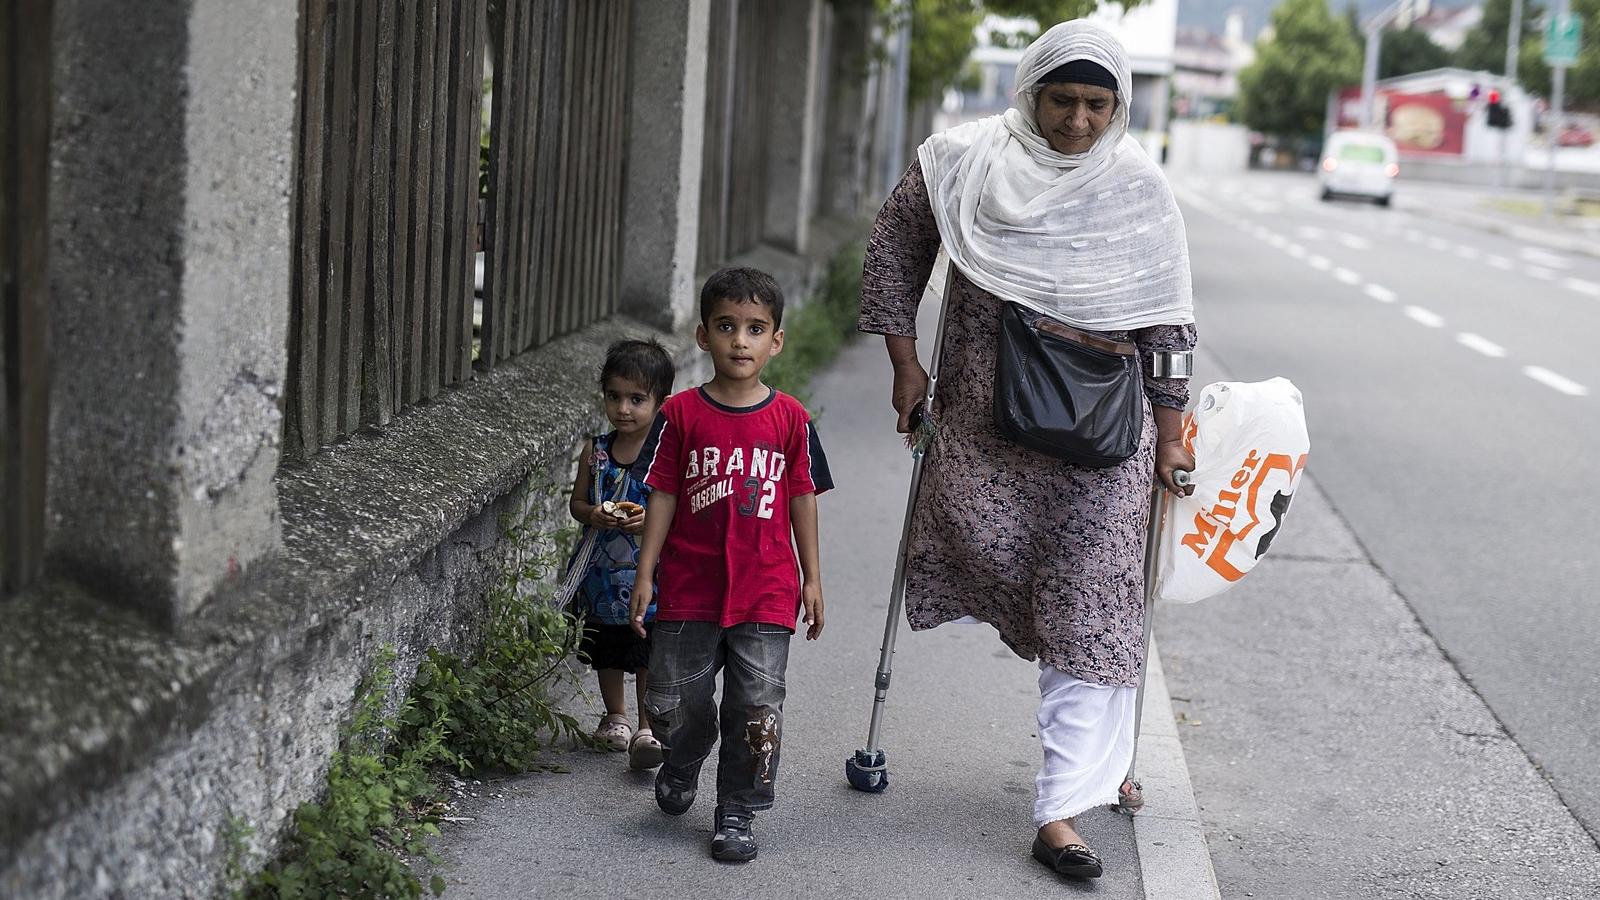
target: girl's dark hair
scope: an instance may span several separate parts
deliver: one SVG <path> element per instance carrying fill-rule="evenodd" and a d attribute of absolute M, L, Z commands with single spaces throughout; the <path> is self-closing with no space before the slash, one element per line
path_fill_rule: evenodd
<path fill-rule="evenodd" d="M 606 380 L 616 377 L 634 381 L 645 386 L 658 404 L 670 393 L 675 376 L 675 367 L 671 357 L 662 345 L 653 339 L 641 340 L 631 339 L 615 342 L 609 347 L 600 374 L 600 383 L 603 389 Z"/>
<path fill-rule="evenodd" d="M 719 270 L 707 279 L 700 293 L 700 312 L 702 324 L 707 324 L 714 305 L 719 301 L 756 302 L 767 306 L 772 314 L 774 329 L 780 328 L 784 309 L 784 299 L 782 291 L 776 280 L 766 272 L 748 267 L 730 267 Z"/>

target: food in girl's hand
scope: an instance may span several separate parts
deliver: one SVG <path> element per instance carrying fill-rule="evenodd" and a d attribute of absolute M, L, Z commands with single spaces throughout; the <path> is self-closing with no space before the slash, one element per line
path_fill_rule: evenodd
<path fill-rule="evenodd" d="M 601 505 L 602 512 L 618 520 L 624 520 L 643 513 L 644 509 L 643 505 L 628 501 L 614 501 L 606 500 Z"/>

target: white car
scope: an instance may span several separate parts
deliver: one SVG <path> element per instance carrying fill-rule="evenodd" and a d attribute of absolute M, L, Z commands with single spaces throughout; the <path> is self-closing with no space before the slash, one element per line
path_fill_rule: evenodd
<path fill-rule="evenodd" d="M 1351 130 L 1340 130 L 1330 135 L 1325 146 L 1319 172 L 1320 197 L 1325 201 L 1337 196 L 1350 196 L 1371 199 L 1381 206 L 1389 205 L 1399 171 L 1397 147 L 1391 139 L 1381 134 Z"/>

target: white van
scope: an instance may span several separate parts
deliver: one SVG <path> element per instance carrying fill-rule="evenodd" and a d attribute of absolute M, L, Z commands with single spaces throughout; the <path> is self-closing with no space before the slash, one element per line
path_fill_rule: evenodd
<path fill-rule="evenodd" d="M 1325 145 L 1319 171 L 1321 198 L 1325 201 L 1337 196 L 1351 196 L 1371 199 L 1381 206 L 1389 206 L 1395 180 L 1399 173 L 1398 152 L 1395 143 L 1385 135 L 1357 130 L 1339 130 L 1330 135 Z"/>

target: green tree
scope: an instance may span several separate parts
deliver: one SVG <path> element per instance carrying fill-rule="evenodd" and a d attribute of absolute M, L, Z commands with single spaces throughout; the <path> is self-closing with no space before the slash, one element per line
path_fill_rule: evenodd
<path fill-rule="evenodd" d="M 1503 73 L 1505 69 L 1507 40 L 1510 24 L 1511 0 L 1485 0 L 1480 22 L 1469 31 L 1455 54 L 1454 65 L 1469 70 Z M 1536 0 L 1524 0 L 1521 24 L 1523 49 L 1519 51 L 1519 72 L 1530 55 L 1526 51 L 1529 38 L 1537 41 L 1539 24 L 1542 7 Z M 1537 58 L 1538 51 L 1536 47 L 1533 57 Z"/>
<path fill-rule="evenodd" d="M 1600 104 L 1600 0 L 1572 0 L 1571 8 L 1582 20 L 1582 43 L 1576 66 L 1569 68 L 1565 82 L 1564 107 L 1593 107 Z M 1551 94 L 1551 69 L 1543 63 L 1543 36 L 1537 22 L 1523 42 L 1519 54 L 1518 79 L 1526 90 L 1547 97 Z"/>
<path fill-rule="evenodd" d="M 1031 19 L 1045 27 L 1087 15 L 1099 7 L 1104 0 L 910 0 L 912 37 L 909 67 L 909 95 L 913 103 L 938 97 L 945 89 L 959 81 L 964 64 L 976 43 L 976 29 L 987 14 Z M 893 16 L 895 7 L 887 0 L 878 0 L 880 12 Z M 1147 0 L 1122 0 L 1120 5 L 1127 10 L 1139 5 Z M 1023 35 L 1029 41 L 1036 35 Z"/>
<path fill-rule="evenodd" d="M 1386 79 L 1451 66 L 1451 53 L 1437 44 L 1424 32 L 1413 27 L 1399 30 L 1386 30 L 1382 35 L 1379 57 L 1378 77 Z"/>
<path fill-rule="evenodd" d="M 1325 0 L 1286 0 L 1272 12 L 1274 36 L 1257 44 L 1257 60 L 1240 73 L 1240 117 L 1253 130 L 1289 137 L 1315 135 L 1321 131 L 1330 92 L 1361 80 L 1361 48 L 1351 34 L 1347 22 L 1331 14 Z"/>

